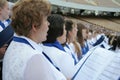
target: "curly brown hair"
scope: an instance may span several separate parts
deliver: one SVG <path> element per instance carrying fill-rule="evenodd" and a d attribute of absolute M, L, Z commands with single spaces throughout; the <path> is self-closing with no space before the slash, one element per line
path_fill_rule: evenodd
<path fill-rule="evenodd" d="M 12 22 L 11 24 L 14 30 L 18 35 L 25 36 L 29 36 L 30 32 L 32 28 L 33 23 L 35 26 L 36 24 L 36 28 L 40 28 L 41 24 L 43 20 L 43 16 L 44 17 L 49 15 L 51 11 L 51 7 L 50 3 L 46 0 L 22 0 L 18 2 L 17 2 L 13 8 L 12 10 L 13 12 L 12 18 Z"/>

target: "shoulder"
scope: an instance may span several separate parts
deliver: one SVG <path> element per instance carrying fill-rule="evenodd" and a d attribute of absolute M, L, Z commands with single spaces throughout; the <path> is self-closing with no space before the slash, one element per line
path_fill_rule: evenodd
<path fill-rule="evenodd" d="M 65 52 L 55 47 L 43 46 L 41 47 L 43 47 L 43 51 L 47 52 L 48 53 L 53 53 L 56 54 L 54 53 L 61 54 L 65 53 Z"/>
<path fill-rule="evenodd" d="M 11 60 L 11 61 L 10 65 L 13 61 L 15 63 L 12 63 L 17 65 L 20 63 L 18 62 L 23 62 L 23 63 L 30 59 L 30 58 L 36 54 L 40 54 L 40 52 L 31 48 L 30 46 L 23 43 L 23 44 L 16 42 L 12 41 L 7 50 L 5 54 L 4 59 L 7 63 L 8 61 L 6 60 Z"/>

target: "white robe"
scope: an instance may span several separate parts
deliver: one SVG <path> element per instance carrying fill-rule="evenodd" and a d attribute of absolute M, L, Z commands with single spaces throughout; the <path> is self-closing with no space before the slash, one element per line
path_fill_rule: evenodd
<path fill-rule="evenodd" d="M 34 49 L 30 46 L 28 44 L 12 41 L 5 54 L 3 62 L 3 80 L 66 80 L 66 79 L 61 72 L 58 71 L 46 58 L 42 53 L 42 48 L 37 44 L 31 40 L 27 38 L 23 37 L 29 41 L 29 43 L 36 49 Z"/>
<path fill-rule="evenodd" d="M 66 46 L 64 46 L 65 51 L 72 56 L 73 55 L 75 60 L 77 61 L 75 62 L 78 62 L 77 53 L 75 51 L 75 45 L 74 47 L 73 43 L 68 44 L 67 42 L 68 47 Z"/>
<path fill-rule="evenodd" d="M 55 47 L 44 46 L 43 44 L 43 50 L 46 55 L 49 56 L 49 57 L 52 61 L 56 67 L 58 67 L 63 74 L 68 78 L 71 79 L 79 68 L 81 63 L 78 62 L 75 66 L 74 64 L 74 60 L 71 55 Z"/>
<path fill-rule="evenodd" d="M 119 53 L 120 55 L 120 48 L 117 47 L 115 51 L 115 53 Z"/>

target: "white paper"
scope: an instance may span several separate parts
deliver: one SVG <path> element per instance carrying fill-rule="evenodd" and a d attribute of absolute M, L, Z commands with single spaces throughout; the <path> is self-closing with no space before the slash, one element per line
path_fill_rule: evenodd
<path fill-rule="evenodd" d="M 120 56 L 117 55 L 119 54 L 116 54 L 113 52 L 106 50 L 102 48 L 96 48 L 95 50 L 88 52 L 90 54 L 85 56 L 86 58 L 82 64 L 83 64 L 79 71 L 73 80 L 117 80 L 120 75 Z"/>

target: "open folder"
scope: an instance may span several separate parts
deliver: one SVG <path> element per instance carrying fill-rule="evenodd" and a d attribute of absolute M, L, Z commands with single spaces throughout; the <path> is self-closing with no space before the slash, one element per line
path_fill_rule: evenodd
<path fill-rule="evenodd" d="M 108 50 L 101 48 L 95 48 L 91 50 L 86 54 L 88 55 L 85 55 L 81 61 L 81 63 L 80 67 L 76 73 L 73 77 L 72 80 L 120 80 L 120 56 L 119 52 L 118 54 Z"/>

